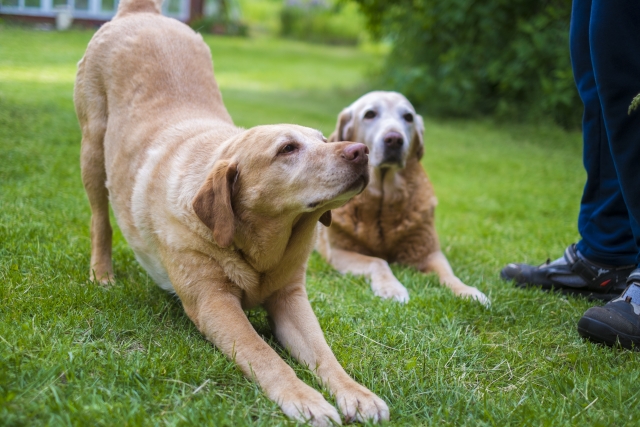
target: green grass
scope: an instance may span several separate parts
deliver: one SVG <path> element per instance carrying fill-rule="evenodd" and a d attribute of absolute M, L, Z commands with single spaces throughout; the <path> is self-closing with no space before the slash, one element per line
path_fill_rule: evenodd
<path fill-rule="evenodd" d="M 433 278 L 396 265 L 392 268 L 412 294 L 408 306 L 376 299 L 363 279 L 339 275 L 314 253 L 309 263 L 308 286 L 311 302 L 335 355 L 349 373 L 389 403 L 393 425 L 548 425 L 637 425 L 640 417 L 640 353 L 600 347 L 579 339 L 574 325 L 591 302 L 533 290 L 519 291 L 497 279 L 500 267 L 511 261 L 537 262 L 560 255 L 565 246 L 578 238 L 575 223 L 584 175 L 581 165 L 580 135 L 545 126 L 496 125 L 486 121 L 427 121 L 425 163 L 441 200 L 436 216 L 443 248 L 460 278 L 486 292 L 493 302 L 491 309 L 454 297 Z M 75 66 L 92 34 L 88 32 L 47 33 L 0 27 L 0 426 L 67 425 L 292 425 L 264 395 L 196 331 L 175 299 L 159 290 L 137 263 L 118 229 L 114 239 L 114 262 L 118 283 L 107 289 L 86 281 L 89 262 L 89 211 L 79 175 L 79 132 L 71 100 Z M 216 70 L 226 103 L 236 123 L 245 127 L 263 123 L 290 122 L 316 127 L 329 135 L 339 111 L 366 90 L 366 73 L 380 63 L 381 57 L 353 49 L 321 47 L 269 39 L 205 38 L 212 47 Z M 264 312 L 257 310 L 248 314 L 257 331 L 288 360 L 302 379 L 315 386 L 310 371 L 294 362 L 274 343 Z"/>

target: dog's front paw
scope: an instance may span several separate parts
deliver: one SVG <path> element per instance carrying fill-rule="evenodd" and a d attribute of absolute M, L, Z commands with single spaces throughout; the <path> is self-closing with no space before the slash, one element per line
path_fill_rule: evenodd
<path fill-rule="evenodd" d="M 337 393 L 336 394 L 336 400 L 339 407 L 347 422 L 358 421 L 360 422 L 371 421 L 375 423 L 389 420 L 389 409 L 386 403 L 373 393 L 366 388 L 354 382 L 354 383 Z"/>
<path fill-rule="evenodd" d="M 470 298 L 475 300 L 479 302 L 486 307 L 490 307 L 491 303 L 487 296 L 482 292 L 475 288 L 467 286 L 466 288 L 456 293 L 457 296 L 464 298 Z"/>
<path fill-rule="evenodd" d="M 334 424 L 341 425 L 341 420 L 338 411 L 329 403 L 324 398 L 320 393 L 305 384 L 304 386 L 296 387 L 287 391 L 282 395 L 277 400 L 283 412 L 289 417 L 298 421 L 307 423 L 316 427 L 322 427 L 334 425 Z"/>
<path fill-rule="evenodd" d="M 457 277 L 453 276 L 454 277 L 447 277 L 443 279 L 441 277 L 441 283 L 442 283 L 451 289 L 452 292 L 457 296 L 463 298 L 470 298 L 475 300 L 487 307 L 491 305 L 490 301 L 487 296 L 476 288 L 465 284 Z"/>
<path fill-rule="evenodd" d="M 94 282 L 100 285 L 105 286 L 109 286 L 114 284 L 115 280 L 112 272 L 110 271 L 99 274 L 93 269 L 90 274 L 89 281 Z"/>
<path fill-rule="evenodd" d="M 393 278 L 393 280 L 377 281 L 372 280 L 371 287 L 375 295 L 384 299 L 393 299 L 399 302 L 403 303 L 407 303 L 409 300 L 409 295 L 407 290 L 397 279 Z"/>

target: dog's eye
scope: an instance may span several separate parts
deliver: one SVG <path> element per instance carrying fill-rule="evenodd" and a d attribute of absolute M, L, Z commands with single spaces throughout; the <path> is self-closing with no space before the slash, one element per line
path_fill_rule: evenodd
<path fill-rule="evenodd" d="M 413 122 L 414 118 L 412 114 L 411 113 L 407 113 L 403 115 L 404 120 L 407 122 Z"/>
<path fill-rule="evenodd" d="M 374 119 L 372 118 L 376 117 L 376 112 L 372 110 L 369 110 L 365 113 L 364 118 L 367 119 Z"/>
<path fill-rule="evenodd" d="M 297 150 L 298 148 L 296 144 L 295 144 L 290 143 L 285 145 L 280 149 L 279 153 L 283 154 L 287 154 Z"/>

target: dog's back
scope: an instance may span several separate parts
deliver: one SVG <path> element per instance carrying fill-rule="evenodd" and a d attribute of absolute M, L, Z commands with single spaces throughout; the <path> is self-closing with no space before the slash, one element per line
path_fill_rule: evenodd
<path fill-rule="evenodd" d="M 218 134 L 211 141 L 222 141 L 237 131 L 224 105 L 214 76 L 210 51 L 200 35 L 179 21 L 160 15 L 161 0 L 122 0 L 115 18 L 100 28 L 93 37 L 82 60 L 78 64 L 74 98 L 77 113 L 83 136 L 81 154 L 83 180 L 93 212 L 108 212 L 107 206 L 110 201 L 120 225 L 131 244 L 137 239 L 132 214 L 132 197 L 137 175 L 142 166 L 149 163 L 151 149 L 176 150 L 177 143 L 213 127 Z M 108 218 L 95 218 L 92 222 L 92 232 L 110 236 Z M 98 265 L 91 261 L 97 277 L 110 275 L 110 267 Z M 106 255 L 99 255 L 100 250 L 93 248 L 97 259 L 106 259 Z M 104 242 L 104 248 L 110 246 L 110 242 Z"/>
<path fill-rule="evenodd" d="M 161 7 L 163 0 L 123 0 L 119 2 L 117 13 L 114 19 L 133 13 L 141 13 L 145 12 L 148 13 L 161 14 Z"/>
<path fill-rule="evenodd" d="M 214 79 L 211 55 L 201 36 L 180 22 L 160 15 L 160 0 L 125 0 L 120 3 L 116 17 L 100 29 L 94 36 L 88 47 L 84 57 L 79 64 L 77 96 L 105 96 L 109 115 L 116 111 L 124 117 L 118 119 L 141 121 L 147 118 L 137 116 L 136 111 L 143 111 L 147 114 L 172 116 L 176 110 L 184 111 L 187 106 L 191 117 L 216 118 L 231 122 L 231 118 L 222 103 L 220 92 Z M 91 93 L 105 88 L 109 88 L 107 93 Z"/>

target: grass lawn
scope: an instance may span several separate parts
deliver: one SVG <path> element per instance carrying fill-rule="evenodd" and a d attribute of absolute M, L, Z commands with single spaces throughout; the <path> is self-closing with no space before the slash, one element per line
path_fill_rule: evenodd
<path fill-rule="evenodd" d="M 433 277 L 394 265 L 394 272 L 410 291 L 411 301 L 406 305 L 376 299 L 363 279 L 339 275 L 314 253 L 309 263 L 308 288 L 311 302 L 335 355 L 351 375 L 389 403 L 392 425 L 588 425 L 637 425 L 640 421 L 640 353 L 600 347 L 579 339 L 575 324 L 592 302 L 534 290 L 520 291 L 498 280 L 499 268 L 511 261 L 539 262 L 561 254 L 565 246 L 578 238 L 575 223 L 584 175 L 581 165 L 580 135 L 544 126 L 497 125 L 483 121 L 434 121 L 426 115 L 426 165 L 438 194 L 437 224 L 444 250 L 461 280 L 484 291 L 494 303 L 489 310 L 472 301 L 457 299 Z M 204 338 L 184 315 L 179 302 L 156 287 L 141 268 L 117 228 L 114 240 L 114 268 L 119 282 L 109 289 L 87 282 L 89 259 L 89 209 L 80 180 L 79 163 L 80 135 L 73 108 L 72 93 L 75 66 L 92 34 L 88 32 L 36 32 L 0 26 L 0 425 L 217 425 L 295 425 Z M 319 128 L 328 136 L 340 110 L 365 91 L 365 76 L 382 58 L 350 48 L 331 48 L 270 39 L 206 38 L 213 51 L 216 72 L 228 109 L 239 126 L 288 122 Z M 256 330 L 288 360 L 302 379 L 315 386 L 311 372 L 291 360 L 273 340 L 264 311 L 256 310 L 248 314 Z"/>

